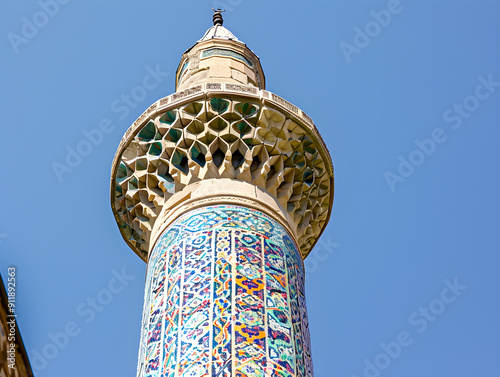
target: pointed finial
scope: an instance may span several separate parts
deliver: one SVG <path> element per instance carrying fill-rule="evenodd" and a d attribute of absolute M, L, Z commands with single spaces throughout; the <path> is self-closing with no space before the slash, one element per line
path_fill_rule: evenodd
<path fill-rule="evenodd" d="M 214 26 L 220 25 L 221 27 L 223 24 L 223 20 L 222 13 L 226 11 L 219 8 L 217 10 L 212 7 L 212 10 L 215 12 L 213 16 L 213 20 Z"/>

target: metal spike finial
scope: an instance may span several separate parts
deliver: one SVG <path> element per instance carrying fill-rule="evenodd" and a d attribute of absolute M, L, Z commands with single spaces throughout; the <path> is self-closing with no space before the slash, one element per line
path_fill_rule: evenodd
<path fill-rule="evenodd" d="M 212 7 L 212 10 L 215 12 L 213 16 L 213 20 L 214 26 L 220 25 L 221 27 L 223 24 L 223 20 L 222 13 L 226 11 L 219 8 L 217 10 Z"/>

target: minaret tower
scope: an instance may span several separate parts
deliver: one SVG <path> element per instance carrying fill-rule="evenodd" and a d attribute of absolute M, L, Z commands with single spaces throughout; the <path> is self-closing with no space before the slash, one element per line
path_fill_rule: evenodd
<path fill-rule="evenodd" d="M 122 139 L 113 162 L 111 184 L 111 205 L 121 233 L 134 252 L 148 264 L 137 376 L 148 377 L 313 376 L 304 284 L 304 261 L 329 221 L 333 198 L 333 167 L 328 151 L 311 118 L 297 107 L 275 94 L 265 90 L 265 78 L 258 56 L 223 26 L 222 14 L 219 9 L 214 15 L 214 24 L 197 43 L 184 53 L 176 74 L 176 92 L 153 103 L 129 128 Z"/>

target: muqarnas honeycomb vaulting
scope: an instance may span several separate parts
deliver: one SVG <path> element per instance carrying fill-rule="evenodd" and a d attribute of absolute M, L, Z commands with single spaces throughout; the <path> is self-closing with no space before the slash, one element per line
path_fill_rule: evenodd
<path fill-rule="evenodd" d="M 176 92 L 152 104 L 127 131 L 121 142 L 113 163 L 111 186 L 111 204 L 122 235 L 131 248 L 148 264 L 138 371 L 139 377 L 221 376 L 313 376 L 304 288 L 303 258 L 308 255 L 328 223 L 333 202 L 333 167 L 329 153 L 310 117 L 297 107 L 265 89 L 265 77 L 258 57 L 222 25 L 222 16 L 216 11 L 213 27 L 192 47 L 183 54 L 176 76 Z"/>

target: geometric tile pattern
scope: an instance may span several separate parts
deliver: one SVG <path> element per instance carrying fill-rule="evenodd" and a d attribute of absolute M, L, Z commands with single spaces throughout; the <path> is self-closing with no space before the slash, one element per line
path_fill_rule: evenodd
<path fill-rule="evenodd" d="M 200 208 L 182 215 L 163 232 L 151 254 L 148 266 L 138 371 L 140 377 L 170 377 L 191 376 L 230 377 L 279 376 L 313 377 L 305 296 L 303 263 L 298 248 L 286 230 L 276 221 L 256 210 L 237 206 L 219 205 Z"/>
<path fill-rule="evenodd" d="M 124 236 L 132 247 L 147 255 L 151 230 L 164 204 L 172 195 L 191 183 L 206 179 L 228 178 L 245 181 L 261 188 L 277 199 L 290 216 L 297 230 L 298 243 L 304 259 L 312 248 L 328 219 L 331 203 L 332 179 L 328 171 L 330 162 L 324 160 L 320 152 L 323 148 L 308 128 L 285 112 L 273 109 L 257 98 L 238 97 L 234 96 L 209 97 L 189 102 L 158 114 L 145 124 L 119 156 L 112 191 L 112 199 L 118 223 Z"/>

